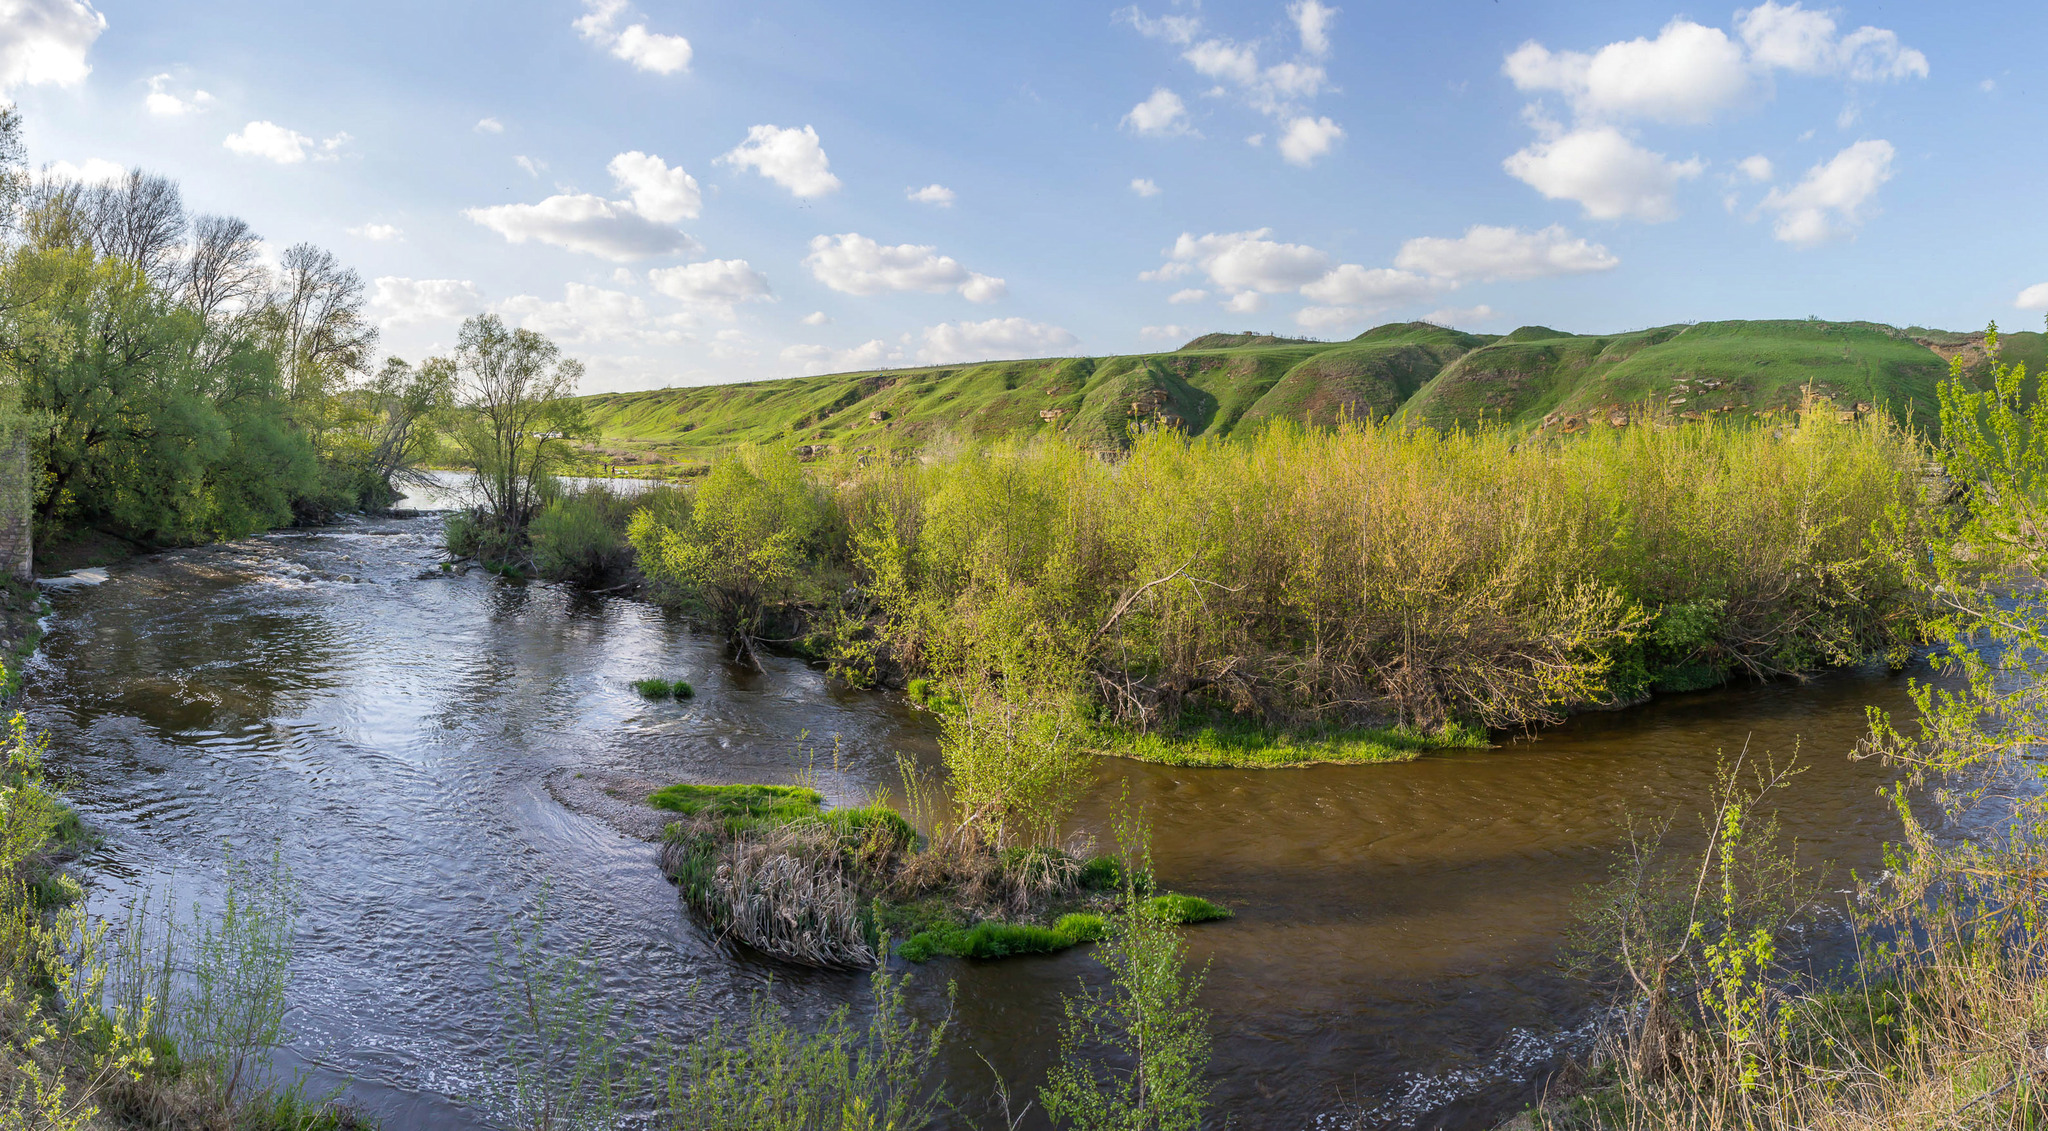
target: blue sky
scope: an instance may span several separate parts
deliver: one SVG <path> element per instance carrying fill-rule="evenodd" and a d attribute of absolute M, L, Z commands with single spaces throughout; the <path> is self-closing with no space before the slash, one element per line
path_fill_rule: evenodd
<path fill-rule="evenodd" d="M 240 214 L 278 248 L 304 240 L 331 247 L 367 280 L 387 351 L 416 359 L 449 344 L 462 316 L 488 310 L 549 333 L 589 365 L 586 389 L 650 388 L 919 362 L 1162 349 L 1204 330 L 1258 329 L 1330 339 L 1420 316 L 1492 332 L 1534 322 L 1586 333 L 1710 318 L 1822 316 L 1960 328 L 2034 326 L 2048 305 L 2037 57 L 2048 15 L 2041 3 L 1674 6 L 1501 0 L 953 4 L 606 0 L 311 4 L 18 0 L 0 6 L 0 90 L 23 109 L 32 162 L 87 177 L 134 165 L 181 179 L 189 210 Z"/>

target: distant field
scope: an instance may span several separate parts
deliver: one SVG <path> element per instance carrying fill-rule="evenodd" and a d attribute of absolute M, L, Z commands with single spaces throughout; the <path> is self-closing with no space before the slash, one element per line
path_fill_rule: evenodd
<path fill-rule="evenodd" d="M 1172 352 L 1095 358 L 1058 358 L 876 371 L 591 396 L 584 403 L 600 434 L 589 462 L 639 474 L 688 471 L 724 448 L 749 441 L 842 450 L 920 447 L 952 436 L 966 441 L 1058 433 L 1093 448 L 1119 450 L 1144 430 L 1171 426 L 1193 435 L 1224 435 L 1246 423 L 1275 418 L 1327 423 L 1348 415 L 1447 427 L 1497 423 L 1520 429 L 1568 432 L 1655 417 L 1686 421 L 1711 415 L 1764 418 L 1798 404 L 1809 389 L 1846 410 L 1886 411 L 1925 427 L 1935 418 L 1935 387 L 1956 354 L 1981 369 L 1983 335 L 1857 322 L 1731 321 L 1669 326 L 1617 335 L 1574 335 L 1543 327 L 1524 327 L 1504 336 L 1468 334 L 1423 323 L 1386 324 L 1342 343 L 1248 334 L 1207 334 Z M 2002 335 L 2004 356 L 2038 372 L 2048 361 L 2048 341 L 2032 332 Z"/>

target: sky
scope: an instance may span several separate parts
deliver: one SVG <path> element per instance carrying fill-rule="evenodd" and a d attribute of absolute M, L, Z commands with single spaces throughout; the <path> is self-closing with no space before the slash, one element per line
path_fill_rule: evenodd
<path fill-rule="evenodd" d="M 180 180 L 189 212 L 241 215 L 277 250 L 305 240 L 330 248 L 363 276 L 384 352 L 416 360 L 451 347 L 462 319 L 484 312 L 547 334 L 586 364 L 585 391 L 648 389 L 889 366 L 1166 349 L 1215 329 L 1339 340 L 1384 322 L 1423 319 L 1489 333 L 1534 323 L 1585 334 L 1724 318 L 1825 318 L 1953 328 L 2034 328 L 2048 309 L 2042 87 L 2034 72 L 2048 14 L 2041 2 L 1683 7 L 1634 2 L 1300 0 L 986 3 L 652 0 L 465 0 L 280 4 L 272 0 L 0 0 L 0 94 L 21 108 L 31 164 L 87 180 L 135 166 Z"/>

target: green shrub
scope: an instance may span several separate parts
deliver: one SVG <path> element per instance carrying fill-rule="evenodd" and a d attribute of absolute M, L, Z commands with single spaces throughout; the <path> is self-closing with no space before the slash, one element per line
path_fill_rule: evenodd
<path fill-rule="evenodd" d="M 1148 913 L 1165 921 L 1178 924 L 1190 924 L 1232 918 L 1234 913 L 1221 906 L 1200 897 L 1171 893 L 1166 893 L 1154 897 L 1144 904 Z"/>
<path fill-rule="evenodd" d="M 530 523 L 527 532 L 535 568 L 542 577 L 587 587 L 598 586 L 624 571 L 634 555 L 625 534 L 634 509 L 632 500 L 599 485 L 553 498 Z"/>
<path fill-rule="evenodd" d="M 1121 885 L 1123 874 L 1122 865 L 1116 857 L 1109 855 L 1099 855 L 1087 861 L 1083 866 L 1077 882 L 1085 889 L 1097 891 L 1109 890 Z"/>

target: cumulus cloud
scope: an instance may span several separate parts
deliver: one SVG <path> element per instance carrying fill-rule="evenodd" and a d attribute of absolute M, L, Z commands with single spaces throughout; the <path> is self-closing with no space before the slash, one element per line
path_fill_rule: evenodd
<path fill-rule="evenodd" d="M 629 201 L 608 201 L 592 194 L 560 194 L 533 204 L 510 204 L 466 209 L 464 216 L 504 236 L 510 243 L 523 244 L 530 240 L 618 262 L 692 250 L 699 246 L 689 236 L 669 225 L 653 221 L 637 212 Z"/>
<path fill-rule="evenodd" d="M 670 168 L 658 156 L 633 151 L 616 155 L 606 166 L 618 188 L 629 195 L 635 212 L 656 223 L 670 224 L 699 217 L 701 209 L 701 194 L 697 181 L 680 167 Z"/>
<path fill-rule="evenodd" d="M 1893 81 L 1929 75 L 1928 61 L 1921 51 L 1903 45 L 1895 31 L 1865 25 L 1845 35 L 1839 34 L 1831 12 L 1805 9 L 1801 3 L 1781 4 L 1768 0 L 1756 8 L 1736 13 L 1736 27 L 1756 64 L 1811 75 L 1839 75 L 1858 82 Z"/>
<path fill-rule="evenodd" d="M 484 304 L 474 284 L 467 280 L 443 279 L 415 279 L 404 277 L 386 276 L 375 279 L 370 307 L 386 327 L 402 324 L 457 321 L 482 311 Z"/>
<path fill-rule="evenodd" d="M 1181 305 L 1200 302 L 1209 297 L 1209 291 L 1199 288 L 1185 288 L 1170 295 L 1167 301 L 1171 304 Z"/>
<path fill-rule="evenodd" d="M 303 163 L 310 157 L 315 160 L 336 160 L 340 149 L 352 138 L 344 132 L 319 141 L 267 120 L 250 121 L 242 130 L 228 136 L 223 143 L 226 148 L 239 155 L 267 160 L 282 165 Z"/>
<path fill-rule="evenodd" d="M 771 300 L 772 296 L 767 279 L 742 259 L 716 259 L 680 266 L 651 270 L 647 277 L 654 290 L 694 308 L 712 312 L 724 318 L 731 318 L 734 305 L 746 302 Z"/>
<path fill-rule="evenodd" d="M 837 190 L 842 182 L 829 171 L 829 162 L 814 128 L 808 125 L 800 129 L 757 124 L 749 129 L 747 140 L 714 161 L 740 169 L 752 168 L 798 197 L 815 197 Z"/>
<path fill-rule="evenodd" d="M 1603 246 L 1570 235 L 1563 227 L 1555 225 L 1529 233 L 1513 227 L 1473 226 L 1460 238 L 1422 237 L 1406 241 L 1395 258 L 1396 267 L 1451 282 L 1520 280 L 1612 270 L 1621 261 Z"/>
<path fill-rule="evenodd" d="M 347 228 L 349 234 L 375 242 L 391 242 L 403 239 L 403 232 L 394 225 L 372 223 Z"/>
<path fill-rule="evenodd" d="M 903 359 L 900 352 L 878 338 L 857 346 L 841 349 L 820 345 L 792 345 L 783 349 L 779 356 L 783 362 L 799 366 L 802 373 L 807 375 L 875 369 Z"/>
<path fill-rule="evenodd" d="M 816 327 L 827 324 L 832 320 L 822 311 L 814 311 L 802 317 L 801 321 L 803 325 Z"/>
<path fill-rule="evenodd" d="M 1490 323 L 1496 316 L 1496 311 L 1488 305 L 1480 304 L 1470 307 L 1447 307 L 1432 311 L 1424 316 L 1423 320 L 1437 325 L 1455 328 Z"/>
<path fill-rule="evenodd" d="M 1139 332 L 1140 337 L 1153 340 L 1186 341 L 1193 337 L 1194 333 L 1190 328 L 1175 324 L 1151 325 L 1142 327 Z"/>
<path fill-rule="evenodd" d="M 1278 294 L 1292 292 L 1322 277 L 1328 267 L 1328 256 L 1313 247 L 1272 241 L 1270 227 L 1236 233 L 1181 234 L 1168 254 L 1169 261 L 1160 271 L 1146 273 L 1153 279 L 1173 278 L 1198 269 L 1216 286 L 1231 294 L 1252 293 Z"/>
<path fill-rule="evenodd" d="M 106 19 L 87 0 L 12 0 L 0 6 L 0 95 L 25 86 L 46 85 L 71 86 L 83 81 L 92 70 L 85 59 L 93 43 L 107 27 Z"/>
<path fill-rule="evenodd" d="M 510 204 L 466 209 L 463 215 L 517 243 L 535 241 L 619 262 L 698 249 L 697 241 L 672 226 L 680 220 L 697 218 L 701 210 L 701 193 L 697 181 L 680 167 L 671 168 L 658 156 L 632 151 L 616 155 L 606 166 L 617 187 L 629 199 L 611 200 L 589 193 L 562 193 L 533 204 Z M 535 176 L 545 165 L 520 157 L 519 163 Z"/>
<path fill-rule="evenodd" d="M 1284 159 L 1295 165 L 1306 167 L 1313 164 L 1316 159 L 1330 152 L 1336 141 L 1344 137 L 1344 131 L 1328 117 L 1311 118 L 1305 116 L 1288 121 L 1276 145 Z"/>
<path fill-rule="evenodd" d="M 1588 216 L 1599 219 L 1630 217 L 1650 222 L 1668 221 L 1676 216 L 1675 191 L 1680 182 L 1698 176 L 1705 166 L 1698 158 L 1675 162 L 1636 144 L 1611 125 L 1581 128 L 1537 141 L 1503 161 L 1505 170 L 1549 198 L 1570 200 L 1580 204 Z"/>
<path fill-rule="evenodd" d="M 1315 0 L 1298 0 L 1287 8 L 1289 15 L 1296 25 L 1304 54 L 1319 57 L 1327 55 L 1330 49 L 1329 29 L 1337 10 L 1326 6 Z"/>
<path fill-rule="evenodd" d="M 475 132 L 481 133 L 498 134 L 503 133 L 505 127 L 496 117 L 486 117 L 479 120 L 473 128 Z"/>
<path fill-rule="evenodd" d="M 621 29 L 616 26 L 629 9 L 626 0 L 584 0 L 586 14 L 574 21 L 573 26 L 583 37 L 608 49 L 611 54 L 641 70 L 661 74 L 671 74 L 687 70 L 694 54 L 691 44 L 682 36 L 651 32 L 645 23 L 633 23 Z"/>
<path fill-rule="evenodd" d="M 1121 125 L 1135 133 L 1152 136 L 1170 136 L 1192 132 L 1184 101 L 1170 88 L 1157 87 L 1147 99 L 1137 104 L 1121 121 Z"/>
<path fill-rule="evenodd" d="M 905 244 L 885 245 L 856 233 L 814 236 L 805 264 L 817 280 L 837 291 L 862 296 L 909 291 L 936 293 L 956 290 L 972 302 L 992 302 L 1007 293 L 1002 279 L 970 271 L 949 256 L 939 255 L 933 246 Z"/>
<path fill-rule="evenodd" d="M 548 300 L 532 295 L 520 295 L 497 304 L 494 310 L 516 326 L 542 333 L 558 341 L 575 344 L 629 342 L 675 345 L 690 341 L 681 316 L 657 317 L 639 297 L 582 283 L 568 283 L 561 301 Z"/>
<path fill-rule="evenodd" d="M 1341 264 L 1316 280 L 1301 287 L 1300 293 L 1315 302 L 1329 306 L 1345 306 L 1369 309 L 1384 309 L 1434 297 L 1442 284 L 1407 269 L 1367 268 L 1357 264 Z"/>
<path fill-rule="evenodd" d="M 918 361 L 930 364 L 965 361 L 1002 360 L 1046 355 L 1071 348 L 1078 341 L 1073 334 L 1060 327 L 1015 316 L 976 322 L 951 322 L 928 327 L 923 332 L 923 343 L 917 354 Z"/>
<path fill-rule="evenodd" d="M 906 188 L 906 198 L 913 202 L 931 204 L 941 207 L 950 207 L 956 199 L 955 191 L 940 184 L 934 183 L 921 188 Z"/>
<path fill-rule="evenodd" d="M 1768 157 L 1760 154 L 1742 159 L 1737 165 L 1738 170 L 1746 177 L 1753 182 L 1769 181 L 1774 176 L 1774 166 Z"/>
<path fill-rule="evenodd" d="M 175 117 L 204 110 L 214 102 L 214 96 L 203 90 L 195 90 L 188 96 L 181 97 L 168 89 L 173 77 L 170 73 L 162 73 L 150 77 L 148 81 L 149 91 L 144 100 L 146 110 L 153 115 Z"/>
<path fill-rule="evenodd" d="M 1134 178 L 1130 183 L 1130 190 L 1140 197 L 1148 198 L 1159 195 L 1162 190 L 1155 182 L 1148 178 Z"/>
<path fill-rule="evenodd" d="M 1297 0 L 1286 9 L 1300 40 L 1296 56 L 1267 65 L 1260 60 L 1261 41 L 1241 41 L 1207 32 L 1197 15 L 1151 17 L 1134 7 L 1123 10 L 1118 16 L 1144 35 L 1180 47 L 1181 58 L 1199 74 L 1219 84 L 1211 94 L 1235 93 L 1249 108 L 1272 119 L 1282 131 L 1276 149 L 1290 162 L 1305 167 L 1329 152 L 1345 131 L 1330 118 L 1313 114 L 1306 105 L 1324 90 L 1329 80 L 1323 63 L 1330 51 L 1329 28 L 1337 11 L 1316 0 Z M 1178 96 L 1162 86 L 1124 118 L 1124 126 L 1142 134 L 1187 132 L 1185 109 Z"/>
<path fill-rule="evenodd" d="M 83 184 L 110 184 L 125 178 L 127 170 L 118 163 L 99 158 L 89 158 L 77 165 L 67 161 L 50 162 L 43 166 L 44 176 L 56 181 Z"/>
<path fill-rule="evenodd" d="M 1775 239 L 1806 248 L 1852 232 L 1881 185 L 1891 178 L 1895 149 L 1887 140 L 1865 140 L 1845 148 L 1829 161 L 1811 168 L 1800 182 L 1788 189 L 1773 188 L 1759 208 L 1778 214 L 1773 228 Z"/>
<path fill-rule="evenodd" d="M 1655 40 L 1641 38 L 1609 44 L 1595 52 L 1553 51 L 1531 40 L 1508 55 L 1502 70 L 1519 90 L 1560 93 L 1582 118 L 1592 120 L 1646 119 L 1664 122 L 1702 123 L 1752 97 L 1753 74 L 1741 46 L 1719 29 L 1706 27 L 1680 17 L 1667 24 Z"/>
<path fill-rule="evenodd" d="M 2017 308 L 2025 310 L 2048 311 L 2048 281 L 2024 288 L 2016 297 L 2015 304 Z"/>

